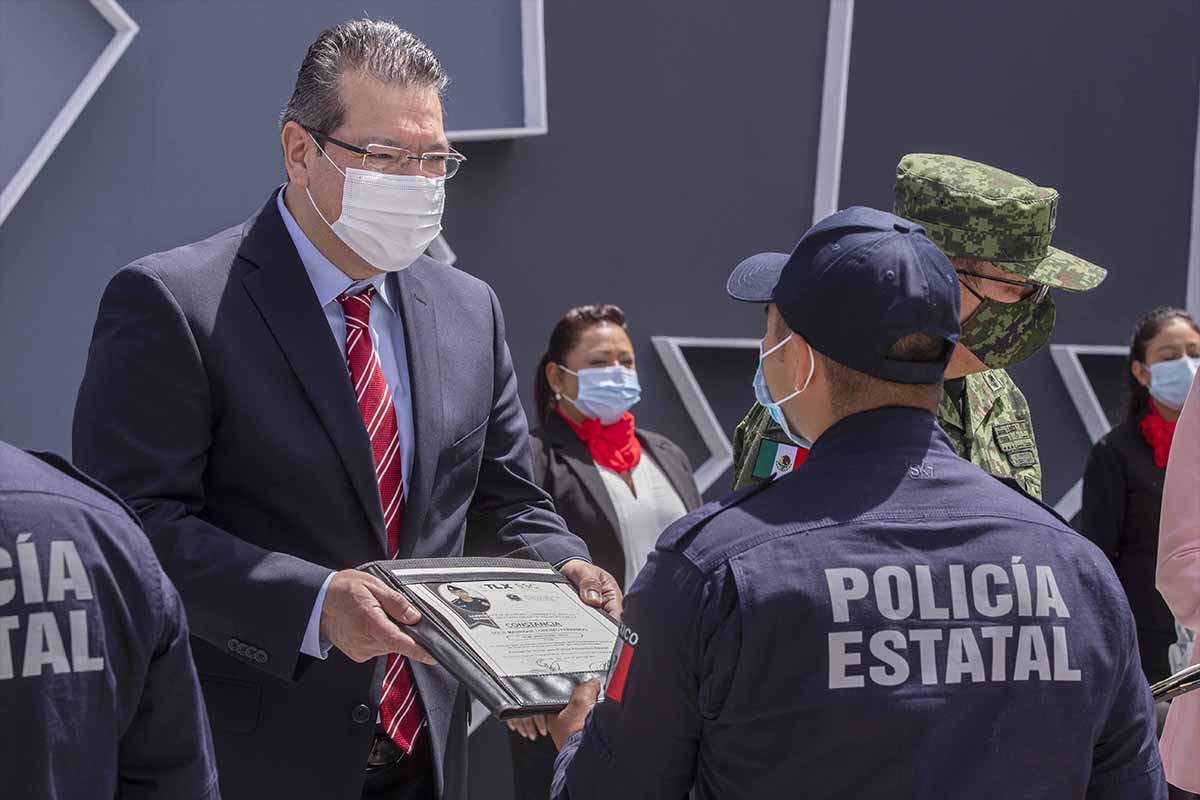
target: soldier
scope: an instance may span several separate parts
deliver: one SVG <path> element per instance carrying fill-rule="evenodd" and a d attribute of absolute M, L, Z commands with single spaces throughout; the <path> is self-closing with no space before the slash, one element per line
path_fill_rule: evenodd
<path fill-rule="evenodd" d="M 192 658 L 182 602 L 159 564 L 134 513 L 115 496 L 55 456 L 30 455 L 0 441 L 0 725 L 0 796 L 46 800 L 92 800 L 96 798 L 143 798 L 147 800 L 219 800 L 216 766 L 205 708 Z"/>
<path fill-rule="evenodd" d="M 1046 344 L 1054 328 L 1055 310 L 1050 288 L 1082 293 L 1098 286 L 1107 274 L 1103 268 L 1050 246 L 1059 200 L 1058 192 L 991 166 L 948 155 L 912 154 L 904 156 L 897 167 L 894 213 L 923 225 L 929 236 L 951 259 L 960 280 L 962 339 L 949 365 L 937 417 L 959 455 L 997 476 L 1015 479 L 1022 489 L 1035 498 L 1042 498 L 1041 468 L 1028 404 L 1006 369 L 1030 357 Z M 756 404 L 737 428 L 733 441 L 735 489 L 792 470 L 806 456 L 806 443 L 790 441 L 761 404 Z"/>

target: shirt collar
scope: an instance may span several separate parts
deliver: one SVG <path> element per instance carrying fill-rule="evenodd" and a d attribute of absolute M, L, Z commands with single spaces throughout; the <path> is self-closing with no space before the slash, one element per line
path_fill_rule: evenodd
<path fill-rule="evenodd" d="M 277 194 L 277 206 L 322 308 L 336 301 L 337 297 L 344 293 L 356 294 L 365 290 L 368 285 L 373 286 L 390 309 L 395 313 L 393 282 L 386 280 L 389 274 L 381 273 L 369 279 L 356 281 L 351 279 L 325 256 L 319 250 L 306 235 L 286 206 L 284 199 L 285 184 Z"/>

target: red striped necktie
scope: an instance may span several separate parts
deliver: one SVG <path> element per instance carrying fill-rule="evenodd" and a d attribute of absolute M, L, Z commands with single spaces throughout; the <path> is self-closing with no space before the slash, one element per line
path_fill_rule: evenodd
<path fill-rule="evenodd" d="M 404 513 L 404 484 L 399 432 L 392 398 L 369 328 L 371 303 L 376 293 L 375 287 L 369 287 L 357 295 L 342 294 L 337 299 L 344 312 L 346 327 L 346 357 L 358 405 L 370 440 L 387 534 L 387 546 L 391 559 L 398 557 L 399 535 Z M 392 653 L 387 659 L 380 709 L 381 723 L 393 741 L 407 753 L 411 753 L 416 739 L 425 723 L 425 715 L 407 659 Z"/>

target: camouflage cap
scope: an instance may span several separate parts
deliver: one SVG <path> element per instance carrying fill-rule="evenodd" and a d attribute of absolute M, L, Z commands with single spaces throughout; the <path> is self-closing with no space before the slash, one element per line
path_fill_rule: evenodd
<path fill-rule="evenodd" d="M 981 163 L 949 155 L 931 154 L 908 154 L 898 163 L 895 190 L 895 214 L 923 225 L 929 237 L 949 256 L 989 261 L 1005 271 L 1039 283 L 1077 292 L 1094 289 L 1108 274 L 1102 267 L 1050 246 L 1060 197 L 1055 189 L 1037 186 L 1027 179 Z"/>

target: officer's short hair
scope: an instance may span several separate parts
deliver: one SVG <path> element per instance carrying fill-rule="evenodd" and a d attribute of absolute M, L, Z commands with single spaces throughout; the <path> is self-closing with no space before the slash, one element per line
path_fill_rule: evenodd
<path fill-rule="evenodd" d="M 908 384 L 890 381 L 860 372 L 818 352 L 829 380 L 832 409 L 839 416 L 846 416 L 861 410 L 888 405 L 915 406 L 935 412 L 941 397 L 941 382 L 930 384 Z M 887 351 L 886 357 L 891 360 L 913 363 L 939 362 L 943 360 L 948 343 L 937 337 L 921 333 L 914 333 L 900 339 Z"/>

